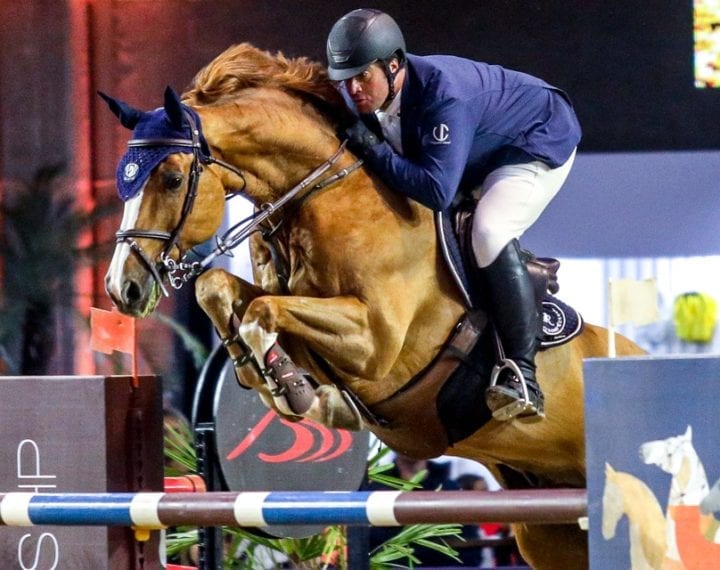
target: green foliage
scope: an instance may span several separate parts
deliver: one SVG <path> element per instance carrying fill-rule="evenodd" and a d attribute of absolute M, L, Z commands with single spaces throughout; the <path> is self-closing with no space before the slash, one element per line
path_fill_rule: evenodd
<path fill-rule="evenodd" d="M 42 361 L 50 358 L 55 341 L 55 308 L 60 307 L 71 307 L 74 299 L 73 281 L 79 262 L 94 259 L 108 247 L 82 248 L 79 243 L 82 233 L 91 229 L 96 222 L 116 210 L 116 206 L 98 206 L 88 213 L 77 207 L 74 197 L 60 186 L 60 179 L 64 171 L 64 165 L 57 164 L 40 168 L 29 183 L 4 197 L 0 210 L 2 229 L 0 233 L 0 249 L 4 271 L 2 303 L 0 307 L 0 342 L 4 347 L 24 345 L 20 351 L 25 358 L 33 354 Z M 41 371 L 47 362 L 35 362 L 35 366 Z"/>
<path fill-rule="evenodd" d="M 459 562 L 458 552 L 441 540 L 444 537 L 461 538 L 462 528 L 460 524 L 435 524 L 433 525 L 410 525 L 405 527 L 396 535 L 370 553 L 370 564 L 371 570 L 378 570 L 392 566 L 399 567 L 394 562 L 405 560 L 410 568 L 421 561 L 414 554 L 414 547 L 421 546 L 438 551 Z"/>
<path fill-rule="evenodd" d="M 168 538 L 172 537 L 172 539 L 166 542 L 166 553 L 168 557 L 179 555 L 188 551 L 198 543 L 198 529 L 175 529 L 169 536 Z"/>
<path fill-rule="evenodd" d="M 73 298 L 72 282 L 78 262 L 93 258 L 97 250 L 79 246 L 80 235 L 99 220 L 114 211 L 115 207 L 97 207 L 89 212 L 81 211 L 76 205 L 74 197 L 61 190 L 58 180 L 64 172 L 64 165 L 58 164 L 40 168 L 31 182 L 16 192 L 0 206 L 3 222 L 3 230 L 0 238 L 6 271 L 6 295 L 14 302 L 31 302 L 38 299 L 53 299 L 59 302 L 67 302 Z"/>
<path fill-rule="evenodd" d="M 197 457 L 193 445 L 192 433 L 188 424 L 179 422 L 173 425 L 166 421 L 164 423 L 164 452 L 166 461 L 165 476 L 180 476 L 185 474 L 197 472 Z"/>
<path fill-rule="evenodd" d="M 390 448 L 383 447 L 369 459 L 368 466 L 368 480 L 397 490 L 406 491 L 423 488 L 421 482 L 427 475 L 427 470 L 422 470 L 417 473 L 409 480 L 398 478 L 387 474 L 387 472 L 392 470 L 394 465 L 388 462 L 382 463 L 383 459 L 391 452 Z"/>
<path fill-rule="evenodd" d="M 226 539 L 226 552 L 235 554 L 226 556 L 224 567 L 228 569 L 258 570 L 267 566 L 260 566 L 258 560 L 274 556 L 279 569 L 286 556 L 296 569 L 321 570 L 328 567 L 330 560 L 335 568 L 347 568 L 346 552 L 347 538 L 345 526 L 334 525 L 325 528 L 323 532 L 309 537 L 299 538 L 274 538 L 263 536 L 241 528 L 223 528 Z M 405 527 L 395 536 L 369 553 L 371 569 L 413 567 L 419 562 L 414 553 L 416 547 L 427 547 L 458 561 L 457 552 L 442 540 L 447 537 L 461 538 L 461 524 L 435 524 L 431 525 L 413 525 Z M 409 481 L 388 475 L 394 465 L 381 462 L 391 450 L 383 447 L 368 460 L 368 480 L 399 490 L 406 491 L 421 487 L 420 483 L 427 474 L 422 470 Z M 166 458 L 188 470 L 184 473 L 195 472 L 196 460 L 189 430 L 166 429 L 165 446 Z M 167 535 L 167 552 L 170 556 L 189 550 L 197 541 L 197 531 L 190 529 L 179 529 Z M 175 469 L 167 475 L 182 474 Z"/>
<path fill-rule="evenodd" d="M 184 326 L 176 320 L 167 315 L 159 312 L 154 312 L 151 317 L 155 319 L 171 328 L 174 333 L 177 334 L 181 341 L 185 350 L 189 353 L 193 360 L 193 364 L 198 371 L 201 369 L 207 359 L 209 352 L 206 346 Z"/>

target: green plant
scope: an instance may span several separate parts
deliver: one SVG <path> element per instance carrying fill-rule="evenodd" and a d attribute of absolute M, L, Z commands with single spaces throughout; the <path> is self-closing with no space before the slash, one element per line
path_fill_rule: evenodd
<path fill-rule="evenodd" d="M 209 352 L 206 346 L 186 327 L 171 317 L 158 311 L 153 313 L 152 317 L 167 326 L 178 336 L 182 343 L 184 348 L 191 357 L 196 370 L 200 371 L 208 357 Z"/>
<path fill-rule="evenodd" d="M 347 568 L 346 552 L 347 538 L 344 526 L 334 525 L 326 528 L 322 533 L 304 538 L 269 538 L 243 529 L 227 527 L 223 529 L 226 539 L 226 551 L 235 554 L 225 560 L 225 568 L 256 570 L 268 567 L 259 563 L 261 557 L 265 565 L 271 556 L 276 555 L 278 568 L 286 560 L 290 560 L 295 569 L 320 570 L 327 568 Z M 443 542 L 443 538 L 460 538 L 461 524 L 435 524 L 431 525 L 409 525 L 395 536 L 369 553 L 371 569 L 401 568 L 403 560 L 410 569 L 419 562 L 413 551 L 418 546 L 430 548 L 458 561 L 457 551 Z M 409 481 L 386 474 L 394 465 L 383 461 L 390 449 L 382 448 L 368 460 L 368 480 L 399 490 L 406 491 L 422 487 L 420 483 L 427 473 L 422 470 Z M 191 473 L 196 471 L 196 459 L 189 428 L 166 431 L 165 444 L 166 458 Z M 181 528 L 169 533 L 166 540 L 168 556 L 176 556 L 192 548 L 198 541 L 197 529 Z M 179 471 L 173 470 L 167 475 L 177 475 Z"/>
<path fill-rule="evenodd" d="M 6 197 L 0 207 L 2 218 L 2 230 L 0 234 L 0 253 L 4 270 L 3 296 L 0 308 L 0 343 L 5 348 L 9 366 L 15 373 L 38 375 L 47 374 L 57 343 L 57 315 L 60 308 L 73 306 L 75 292 L 73 282 L 77 267 L 83 261 L 95 259 L 102 246 L 81 247 L 80 237 L 103 217 L 113 212 L 115 207 L 98 206 L 88 213 L 77 207 L 74 196 L 61 186 L 61 177 L 64 172 L 64 165 L 56 164 L 40 168 L 31 181 Z"/>

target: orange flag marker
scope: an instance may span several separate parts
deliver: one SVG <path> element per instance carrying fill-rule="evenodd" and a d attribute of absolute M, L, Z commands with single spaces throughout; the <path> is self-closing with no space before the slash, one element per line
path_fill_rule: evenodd
<path fill-rule="evenodd" d="M 135 318 L 120 313 L 115 309 L 108 311 L 99 308 L 91 307 L 90 315 L 91 319 L 91 331 L 90 340 L 92 349 L 109 355 L 114 351 L 131 354 L 133 386 L 138 388 L 137 351 L 137 339 Z"/>

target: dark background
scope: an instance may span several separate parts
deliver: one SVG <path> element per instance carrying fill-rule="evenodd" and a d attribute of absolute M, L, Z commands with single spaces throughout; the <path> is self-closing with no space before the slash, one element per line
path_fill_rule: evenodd
<path fill-rule="evenodd" d="M 568 91 L 575 104 L 585 133 L 580 152 L 601 152 L 714 149 L 720 147 L 720 134 L 713 119 L 720 115 L 720 91 L 693 87 L 692 1 L 686 0 L 612 1 L 586 0 L 486 0 L 435 2 L 382 1 L 365 4 L 343 0 L 327 1 L 151 0 L 106 0 L 86 1 L 28 0 L 0 4 L 2 52 L 0 57 L 3 169 L 11 177 L 39 157 L 32 146 L 53 141 L 55 154 L 69 154 L 58 147 L 75 103 L 67 94 L 79 66 L 89 71 L 87 94 L 101 88 L 143 107 L 158 105 L 165 83 L 182 90 L 199 68 L 232 43 L 248 41 L 267 49 L 324 60 L 324 42 L 330 27 L 341 15 L 358 6 L 379 7 L 394 16 L 405 32 L 409 50 L 417 54 L 450 53 L 496 63 L 536 75 Z M 32 128 L 19 130 L 30 121 Z M 81 53 L 87 61 L 77 61 Z M 53 152 L 43 147 L 41 154 Z"/>
<path fill-rule="evenodd" d="M 207 2 L 174 2 L 188 11 L 184 26 L 192 27 L 204 21 L 205 31 L 216 30 L 213 40 L 225 36 L 227 42 L 249 41 L 270 50 L 280 49 L 290 55 L 305 55 L 324 61 L 324 40 L 335 19 L 359 6 L 379 7 L 394 16 L 405 33 L 409 51 L 420 54 L 449 53 L 490 62 L 534 74 L 566 90 L 574 101 L 585 133 L 581 151 L 677 150 L 718 148 L 720 133 L 713 120 L 720 109 L 720 91 L 694 88 L 692 2 L 688 0 L 611 1 L 497 0 L 434 2 L 383 1 L 366 4 L 344 1 L 314 1 L 296 2 L 215 2 L 209 11 Z M 223 41 L 204 41 L 191 45 L 183 41 L 184 29 L 178 27 L 158 31 L 177 38 L 178 56 L 210 59 Z"/>
<path fill-rule="evenodd" d="M 447 52 L 500 64 L 536 75 L 566 90 L 574 101 L 584 132 L 580 151 L 638 151 L 718 148 L 720 134 L 712 118 L 719 116 L 720 92 L 694 88 L 692 2 L 674 0 L 626 1 L 574 1 L 544 0 L 536 2 L 488 0 L 476 2 L 453 2 L 431 5 L 424 3 L 409 10 L 402 8 L 403 2 L 386 2 L 406 32 L 409 49 L 418 53 Z"/>

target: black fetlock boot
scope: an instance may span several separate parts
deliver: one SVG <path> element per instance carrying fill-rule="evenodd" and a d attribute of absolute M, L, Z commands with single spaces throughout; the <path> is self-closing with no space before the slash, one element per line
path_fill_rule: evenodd
<path fill-rule="evenodd" d="M 501 252 L 492 264 L 480 270 L 484 288 L 483 294 L 488 296 L 487 307 L 501 342 L 504 351 L 503 360 L 494 368 L 490 386 L 486 391 L 486 401 L 496 420 L 509 420 L 516 417 L 528 421 L 536 421 L 544 418 L 544 399 L 535 375 L 535 356 L 539 346 L 541 323 L 536 303 L 533 285 L 522 257 L 517 240 L 512 240 Z"/>

